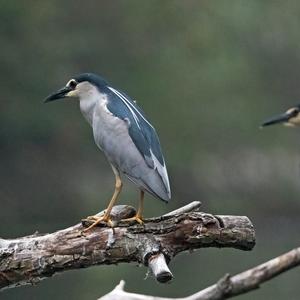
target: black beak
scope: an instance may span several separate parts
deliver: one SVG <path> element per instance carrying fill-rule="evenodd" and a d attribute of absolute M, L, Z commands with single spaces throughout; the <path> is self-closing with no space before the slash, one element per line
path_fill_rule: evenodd
<path fill-rule="evenodd" d="M 66 86 L 66 87 L 61 88 L 61 89 L 54 93 L 49 95 L 44 101 L 45 103 L 56 100 L 60 99 L 65 98 L 68 93 L 73 89 L 71 88 Z"/>
<path fill-rule="evenodd" d="M 289 121 L 289 120 L 292 116 L 292 114 L 288 113 L 284 113 L 282 114 L 281 114 L 270 119 L 265 121 L 265 122 L 260 126 L 263 127 L 267 126 L 281 123 L 285 123 Z"/>

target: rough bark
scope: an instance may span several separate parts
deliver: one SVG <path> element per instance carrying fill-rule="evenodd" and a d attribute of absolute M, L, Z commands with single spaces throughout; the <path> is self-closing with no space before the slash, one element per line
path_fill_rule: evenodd
<path fill-rule="evenodd" d="M 97 300 L 223 300 L 242 294 L 247 293 L 260 287 L 261 284 L 271 279 L 280 274 L 300 265 L 300 248 L 295 249 L 290 251 L 267 262 L 253 268 L 231 277 L 228 273 L 215 284 L 190 296 L 183 298 L 173 298 L 157 297 L 131 293 L 125 292 L 124 289 L 125 282 L 123 280 L 113 291 Z"/>
<path fill-rule="evenodd" d="M 49 277 L 56 273 L 69 270 L 104 264 L 115 264 L 123 262 L 130 263 L 130 262 L 141 263 L 149 267 L 159 282 L 166 282 L 172 279 L 172 273 L 168 268 L 167 263 L 177 254 L 183 251 L 206 247 L 230 247 L 242 250 L 251 250 L 255 244 L 255 236 L 253 227 L 248 217 L 236 216 L 215 216 L 206 213 L 191 211 L 200 205 L 195 201 L 194 206 L 189 205 L 168 215 L 145 220 L 144 225 L 130 224 L 125 224 L 119 221 L 122 218 L 131 216 L 135 211 L 129 206 L 115 206 L 113 212 L 116 227 L 110 228 L 101 224 L 83 235 L 82 231 L 85 226 L 89 225 L 88 221 L 50 234 L 36 234 L 20 238 L 8 240 L 0 239 L 0 289 L 39 282 L 43 278 Z"/>

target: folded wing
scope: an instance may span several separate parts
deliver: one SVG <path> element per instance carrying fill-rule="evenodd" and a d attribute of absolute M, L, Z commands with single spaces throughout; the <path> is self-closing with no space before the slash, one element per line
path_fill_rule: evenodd
<path fill-rule="evenodd" d="M 137 148 L 144 158 L 149 168 L 156 170 L 163 182 L 168 198 L 172 197 L 171 196 L 169 181 L 165 162 L 162 153 L 158 136 L 154 128 L 147 119 L 142 111 L 133 100 L 132 100 L 125 94 L 111 87 L 108 87 L 110 94 L 110 100 L 107 107 L 114 115 L 127 122 L 129 135 Z"/>

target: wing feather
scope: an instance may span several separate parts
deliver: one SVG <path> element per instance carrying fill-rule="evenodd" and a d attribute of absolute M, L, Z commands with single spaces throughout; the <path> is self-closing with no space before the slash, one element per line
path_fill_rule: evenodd
<path fill-rule="evenodd" d="M 125 94 L 111 87 L 107 87 L 111 93 L 110 97 L 112 100 L 108 102 L 107 107 L 113 114 L 123 120 L 127 121 L 129 134 L 134 143 L 139 151 L 143 156 L 148 166 L 153 169 L 156 169 L 162 179 L 168 195 L 171 196 L 168 175 L 158 136 L 154 127 L 150 124 L 142 110 L 138 107 L 136 103 Z"/>

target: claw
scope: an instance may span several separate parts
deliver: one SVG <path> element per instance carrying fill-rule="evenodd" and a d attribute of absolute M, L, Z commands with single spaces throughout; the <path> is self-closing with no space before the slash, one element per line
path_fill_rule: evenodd
<path fill-rule="evenodd" d="M 93 216 L 88 216 L 83 220 L 91 221 L 95 221 L 93 222 L 100 220 L 98 219 L 103 219 L 104 216 L 92 215 Z"/>
<path fill-rule="evenodd" d="M 94 216 L 88 216 L 85 220 L 94 221 L 89 227 L 85 228 L 82 232 L 86 232 L 88 231 L 97 225 L 102 222 L 106 223 L 109 227 L 113 227 L 113 223 L 109 216 L 102 216 L 100 217 L 96 215 Z"/>
<path fill-rule="evenodd" d="M 141 215 L 136 215 L 136 216 L 129 218 L 120 220 L 123 222 L 133 222 L 133 221 L 137 222 L 142 225 L 144 224 L 144 223 L 143 219 Z"/>

